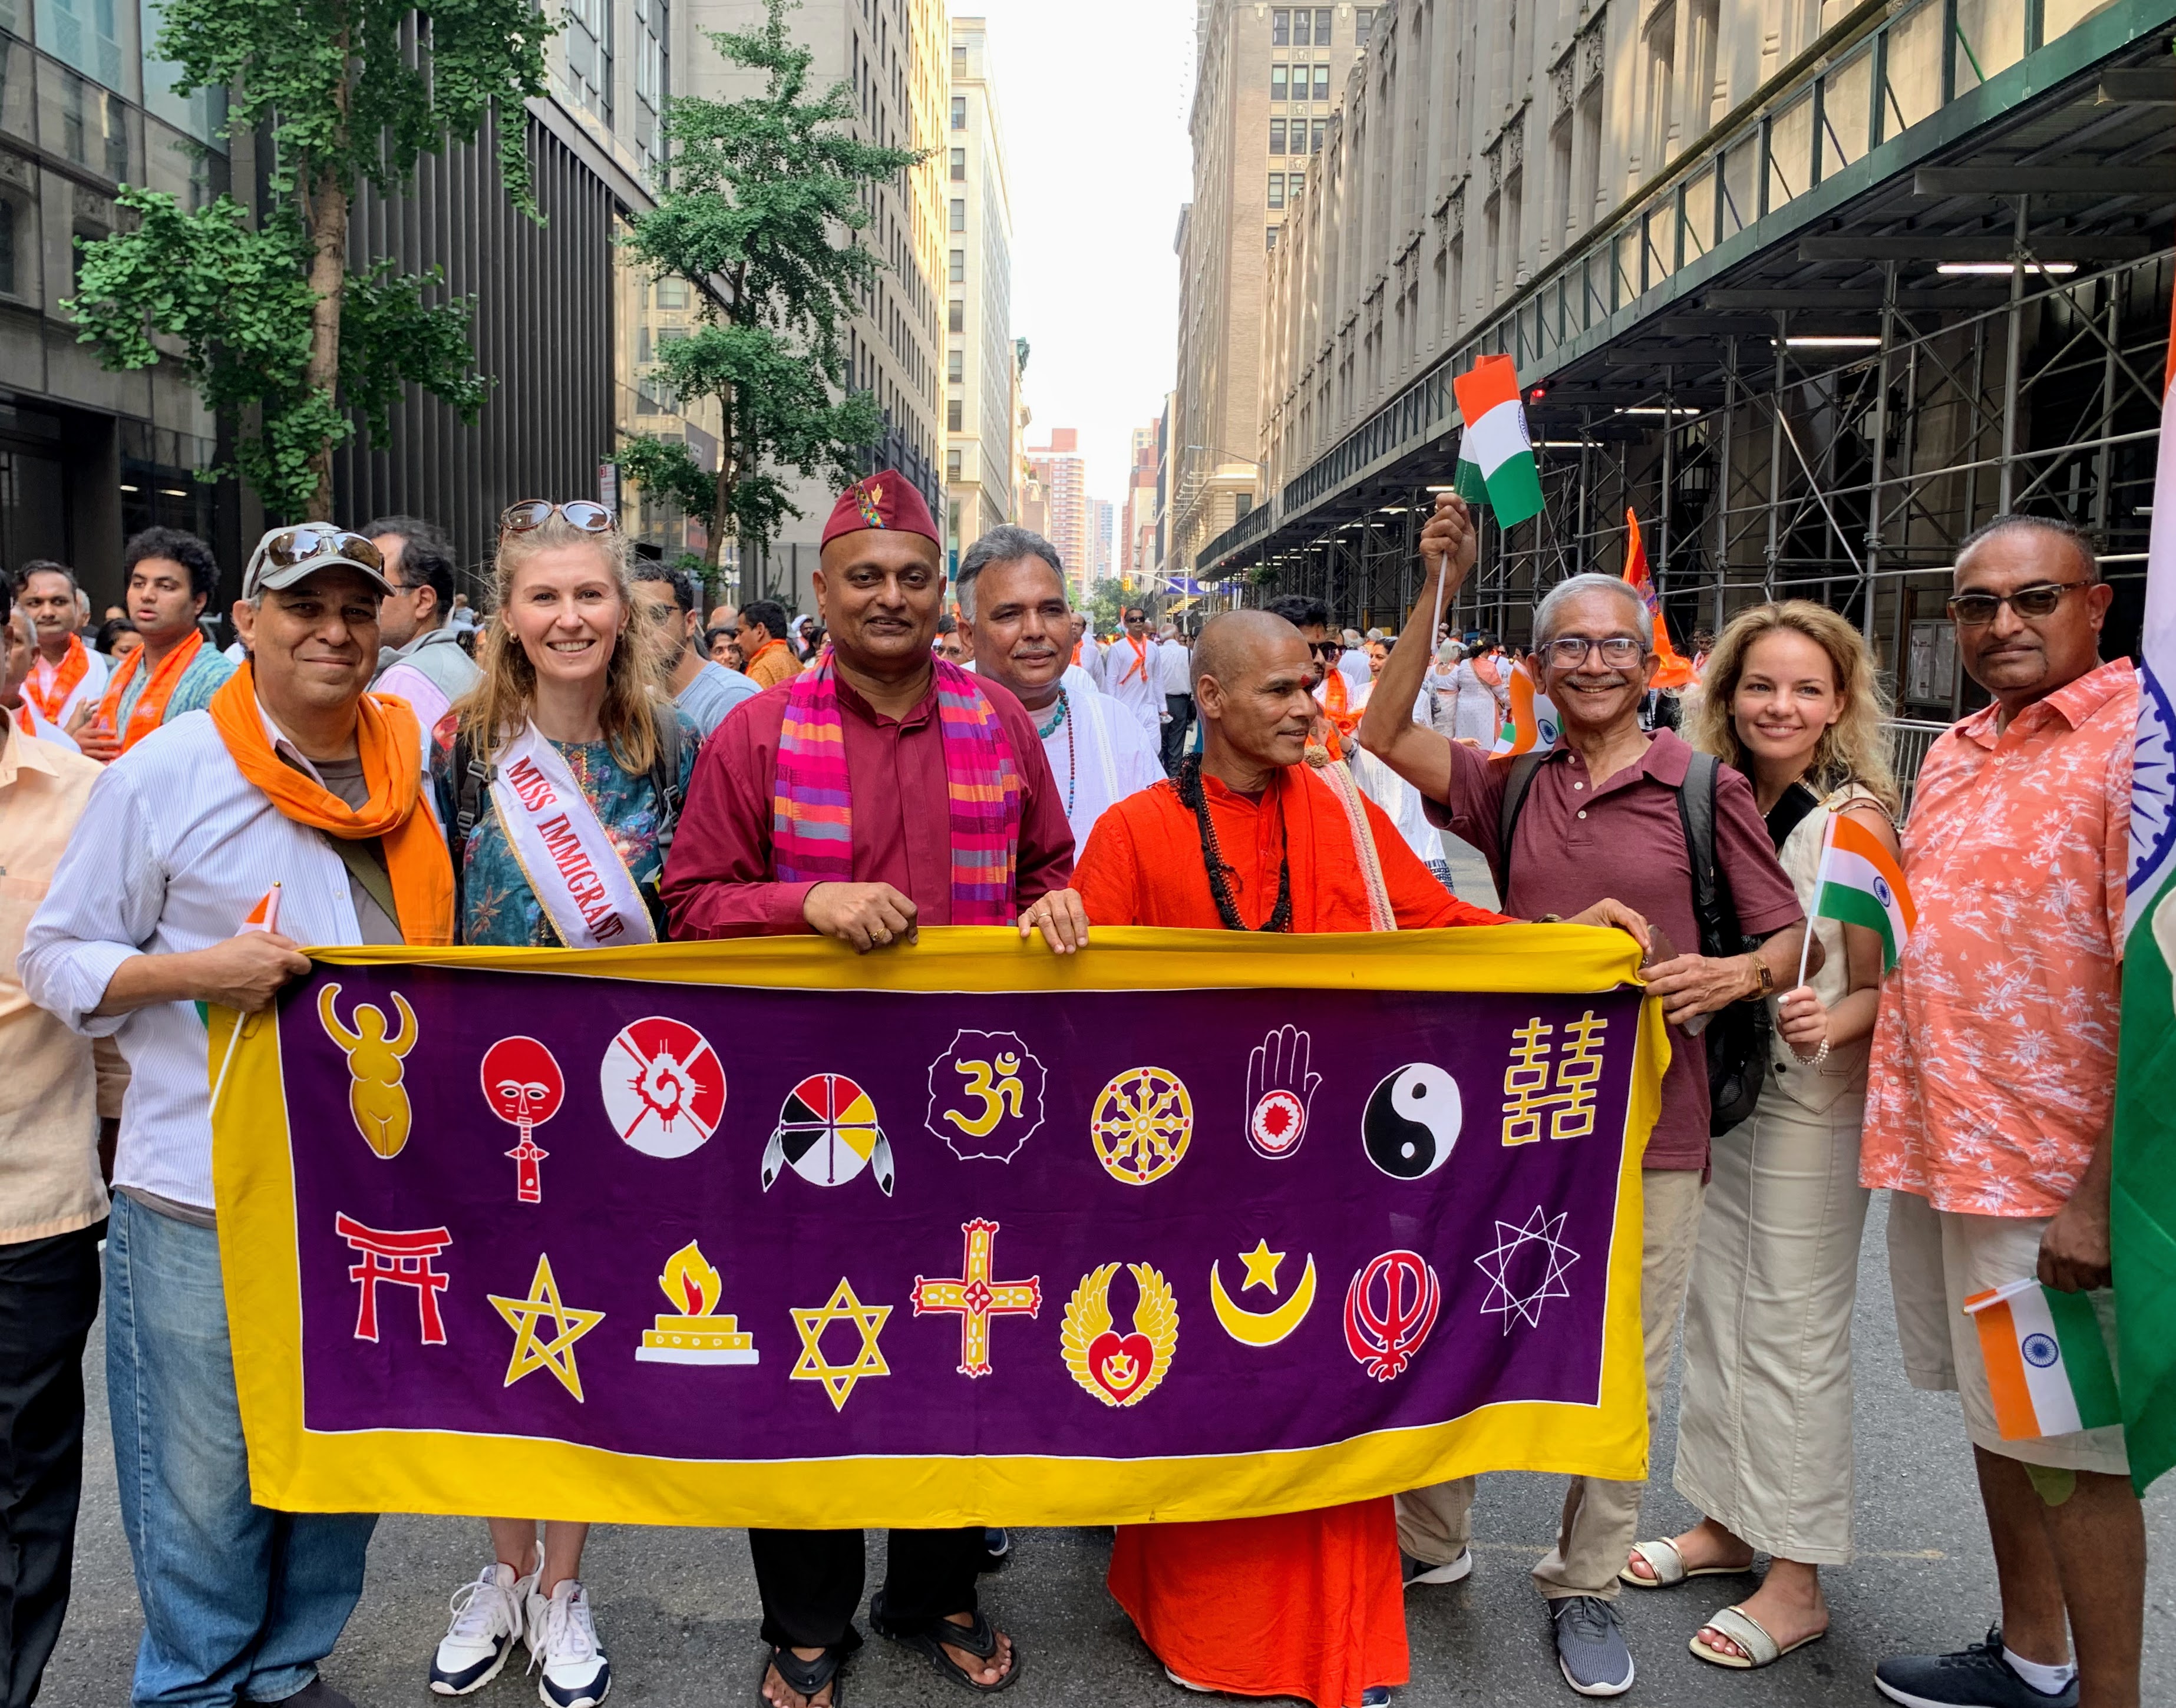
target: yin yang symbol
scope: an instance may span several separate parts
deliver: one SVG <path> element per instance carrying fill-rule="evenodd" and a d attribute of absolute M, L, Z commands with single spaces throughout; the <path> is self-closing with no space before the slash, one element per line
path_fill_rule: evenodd
<path fill-rule="evenodd" d="M 1415 1063 L 1399 1069 L 1382 1080 L 1369 1096 L 1363 1118 L 1363 1137 L 1369 1159 L 1385 1173 L 1401 1179 L 1418 1179 L 1439 1168 L 1450 1155 L 1459 1136 L 1462 1116 L 1461 1093 L 1454 1079 L 1442 1069 L 1429 1063 Z"/>

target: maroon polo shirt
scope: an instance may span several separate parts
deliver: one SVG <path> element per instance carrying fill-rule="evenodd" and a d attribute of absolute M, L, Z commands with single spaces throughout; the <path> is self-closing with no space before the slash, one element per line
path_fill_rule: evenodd
<path fill-rule="evenodd" d="M 802 903 L 814 884 L 777 882 L 772 840 L 776 757 L 791 683 L 782 683 L 740 704 L 702 744 L 661 884 L 675 940 L 806 933 Z M 842 679 L 836 683 L 851 790 L 852 881 L 889 884 L 917 903 L 920 926 L 951 923 L 951 829 L 934 678 L 923 700 L 900 719 L 880 714 Z M 1011 748 L 1024 792 L 1016 859 L 1015 895 L 1019 907 L 1069 884 L 1074 859 L 1070 830 L 1031 717 L 1007 688 L 981 678 Z"/>
<path fill-rule="evenodd" d="M 1550 913 L 1569 917 L 1606 898 L 1617 900 L 1661 927 L 1678 953 L 1698 953 L 1700 937 L 1692 897 L 1690 862 L 1674 791 L 1685 780 L 1693 750 L 1672 732 L 1656 731 L 1643 758 L 1596 786 L 1576 752 L 1559 743 L 1537 770 L 1515 829 L 1508 877 L 1497 833 L 1511 759 L 1488 759 L 1471 747 L 1450 742 L 1452 773 L 1447 802 L 1427 802 L 1429 818 L 1478 849 L 1491 863 L 1509 915 L 1530 919 Z M 1800 921 L 1803 913 L 1792 883 L 1782 868 L 1747 779 L 1727 764 L 1718 773 L 1715 834 L 1716 857 L 1744 933 L 1763 938 Z M 1707 1162 L 1710 1107 L 1703 1042 L 1673 1025 L 1660 1114 L 1644 1159 L 1648 1168 L 1703 1169 Z"/>

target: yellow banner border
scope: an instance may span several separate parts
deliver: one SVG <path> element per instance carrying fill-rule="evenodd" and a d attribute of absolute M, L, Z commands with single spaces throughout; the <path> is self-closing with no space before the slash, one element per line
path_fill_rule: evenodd
<path fill-rule="evenodd" d="M 255 1504 L 291 1511 L 384 1510 L 473 1516 L 495 1489 L 536 1516 L 636 1525 L 806 1527 L 1194 1521 L 1320 1508 L 1480 1471 L 1522 1470 L 1635 1480 L 1646 1476 L 1648 1441 L 1640 1295 L 1642 1260 L 1641 1160 L 1671 1050 L 1656 999 L 1642 1004 L 1607 1285 L 1602 1380 L 1596 1406 L 1510 1401 L 1426 1428 L 1384 1431 L 1324 1446 L 1248 1455 L 1134 1459 L 978 1455 L 698 1461 L 626 1455 L 566 1441 L 431 1431 L 312 1432 L 304 1428 L 296 1194 L 275 1012 L 244 1023 L 215 1118 L 214 1176 L 234 1367 Z M 1297 987 L 1556 993 L 1601 991 L 1636 981 L 1637 950 L 1621 933 L 1575 927 L 1523 925 L 1379 936 L 1235 938 L 1227 933 L 1104 928 L 1087 953 L 1060 958 L 1003 928 L 931 929 L 914 948 L 862 957 L 824 939 L 784 937 L 617 950 L 322 949 L 312 958 L 335 965 L 412 964 L 677 982 L 934 992 Z M 212 1010 L 210 1063 L 225 1058 L 237 1016 Z"/>

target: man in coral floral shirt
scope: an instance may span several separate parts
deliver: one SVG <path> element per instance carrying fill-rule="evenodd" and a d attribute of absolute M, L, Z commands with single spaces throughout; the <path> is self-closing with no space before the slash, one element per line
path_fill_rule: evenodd
<path fill-rule="evenodd" d="M 2145 1534 L 2119 1427 L 2016 1441 L 2000 1438 L 1975 1327 L 1961 1307 L 1967 1295 L 2032 1276 L 2062 1292 L 2090 1291 L 2112 1349 L 2108 1197 L 2135 677 L 2128 661 L 2100 661 L 2099 634 L 2112 598 L 2086 539 L 2055 522 L 2005 517 L 1974 533 L 1959 552 L 1950 608 L 1966 670 L 1995 700 L 1938 739 L 1923 765 L 1903 850 L 1918 925 L 1885 993 L 1875 1035 L 1862 1149 L 1863 1183 L 1890 1189 L 1889 1253 L 1905 1365 L 1914 1386 L 1961 1391 L 2000 1581 L 2001 1624 L 1985 1642 L 1948 1656 L 1890 1657 L 1877 1668 L 1876 1684 L 1892 1700 L 1935 1708 L 2132 1708 L 2139 1700 Z"/>

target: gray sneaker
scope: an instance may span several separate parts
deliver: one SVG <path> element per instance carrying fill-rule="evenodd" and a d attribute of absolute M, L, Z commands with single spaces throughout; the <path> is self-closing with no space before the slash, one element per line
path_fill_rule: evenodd
<path fill-rule="evenodd" d="M 1635 1676 L 1634 1662 L 1613 1604 L 1594 1596 L 1575 1596 L 1554 1600 L 1550 1603 L 1559 1665 L 1565 1679 L 1574 1690 L 1586 1696 L 1614 1696 L 1630 1689 Z"/>
<path fill-rule="evenodd" d="M 2006 1662 L 1998 1628 L 1982 1642 L 1948 1655 L 1893 1656 L 1878 1664 L 1875 1675 L 1876 1688 L 1890 1700 L 1913 1708 L 2075 1708 L 2080 1694 L 2074 1678 L 2061 1693 L 2048 1695 L 2026 1684 Z"/>

